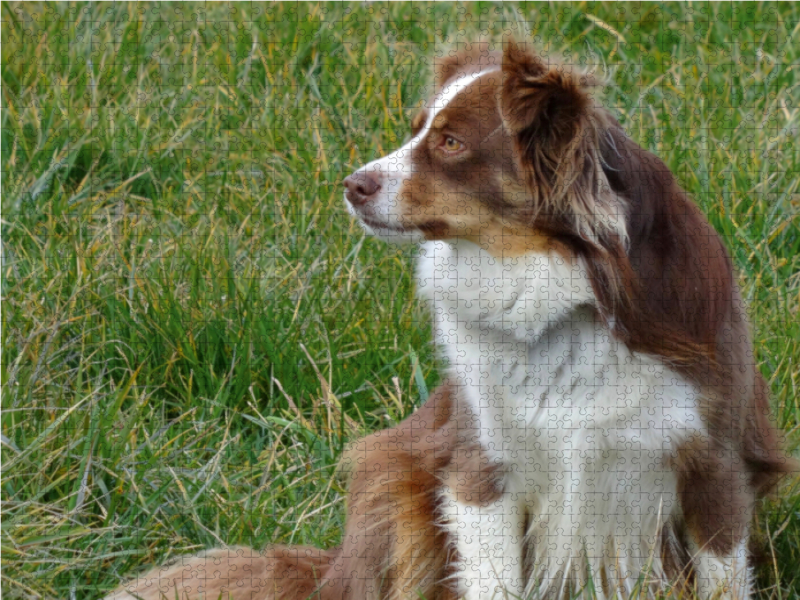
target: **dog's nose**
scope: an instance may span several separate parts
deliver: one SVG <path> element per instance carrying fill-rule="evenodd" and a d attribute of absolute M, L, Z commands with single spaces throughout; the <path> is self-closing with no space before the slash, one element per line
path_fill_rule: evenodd
<path fill-rule="evenodd" d="M 377 179 L 377 175 L 363 171 L 357 171 L 344 179 L 344 183 L 346 190 L 345 196 L 353 205 L 358 206 L 365 204 L 370 201 L 381 188 L 381 186 Z"/>

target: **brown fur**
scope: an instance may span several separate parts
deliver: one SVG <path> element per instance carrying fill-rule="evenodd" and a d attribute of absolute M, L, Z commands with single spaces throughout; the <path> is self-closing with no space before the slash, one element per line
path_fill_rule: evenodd
<path fill-rule="evenodd" d="M 443 56 L 434 58 L 434 95 L 438 94 L 447 82 L 461 76 L 472 73 L 478 73 L 492 67 L 500 68 L 502 60 L 502 53 L 491 49 L 490 43 L 485 42 L 463 43 Z"/>
<path fill-rule="evenodd" d="M 745 469 L 735 449 L 722 447 L 721 443 L 705 438 L 694 438 L 679 449 L 675 468 L 679 475 L 678 493 L 686 525 L 699 545 L 719 554 L 730 553 L 742 538 L 751 519 L 755 498 L 754 490 L 750 487 Z"/>
<path fill-rule="evenodd" d="M 259 600 L 290 598 L 313 598 L 322 574 L 332 563 L 334 552 L 305 547 L 274 547 L 262 553 L 249 548 L 236 546 L 225 549 L 221 548 L 208 550 L 196 555 L 180 557 L 172 564 L 156 568 L 122 586 L 109 596 L 107 600 L 120 600 L 138 598 L 142 600 L 206 599 Z"/>
<path fill-rule="evenodd" d="M 399 425 L 391 429 L 377 432 L 357 442 L 347 453 L 346 462 L 351 478 L 349 487 L 348 514 L 343 544 L 326 579 L 332 590 L 325 598 L 407 598 L 418 592 L 428 598 L 445 598 L 448 592 L 441 582 L 445 573 L 447 558 L 445 533 L 434 524 L 437 518 L 437 471 L 449 462 L 452 443 L 451 412 L 454 390 L 450 385 L 444 385 L 433 392 L 426 404 Z"/>

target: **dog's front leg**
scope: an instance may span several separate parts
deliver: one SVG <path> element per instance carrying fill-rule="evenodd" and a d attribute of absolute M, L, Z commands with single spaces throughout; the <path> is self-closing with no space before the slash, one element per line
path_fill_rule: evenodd
<path fill-rule="evenodd" d="M 524 586 L 522 564 L 524 532 L 524 513 L 523 504 L 516 494 L 498 490 L 496 484 L 492 481 L 493 473 L 479 471 L 470 473 L 450 471 L 443 487 L 442 510 L 443 516 L 457 554 L 455 558 L 456 564 L 457 594 L 469 600 L 485 599 L 512 600 L 522 597 Z"/>
<path fill-rule="evenodd" d="M 751 574 L 747 559 L 747 536 L 733 550 L 726 554 L 720 556 L 707 548 L 698 548 L 697 542 L 693 539 L 690 543 L 690 550 L 692 552 L 696 581 L 697 596 L 702 599 L 733 600 L 746 600 L 750 598 L 752 590 Z"/>
<path fill-rule="evenodd" d="M 744 600 L 751 597 L 751 575 L 747 560 L 748 528 L 755 503 L 755 491 L 743 466 L 744 461 L 735 448 L 726 445 L 718 439 L 698 437 L 690 438 L 678 451 L 678 488 L 682 510 L 689 534 L 689 548 L 694 568 L 697 592 L 700 598 L 722 598 L 726 600 Z"/>

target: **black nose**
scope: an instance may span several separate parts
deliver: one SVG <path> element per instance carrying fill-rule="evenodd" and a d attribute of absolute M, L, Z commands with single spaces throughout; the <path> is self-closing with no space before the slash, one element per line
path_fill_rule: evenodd
<path fill-rule="evenodd" d="M 377 179 L 377 174 L 363 171 L 357 171 L 344 179 L 344 183 L 346 190 L 345 196 L 353 205 L 358 206 L 365 204 L 372 199 L 381 188 L 381 186 Z"/>

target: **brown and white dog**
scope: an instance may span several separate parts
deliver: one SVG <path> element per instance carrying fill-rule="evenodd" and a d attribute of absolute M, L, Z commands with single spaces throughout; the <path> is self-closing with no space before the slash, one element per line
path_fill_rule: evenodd
<path fill-rule="evenodd" d="M 754 503 L 792 466 L 779 448 L 777 432 L 770 420 L 766 385 L 755 365 L 745 311 L 724 244 L 663 163 L 635 143 L 589 93 L 598 83 L 589 75 L 533 54 L 523 45 L 508 43 L 502 54 L 481 43 L 437 61 L 434 95 L 414 120 L 411 140 L 392 154 L 368 164 L 345 179 L 347 207 L 374 234 L 389 241 L 422 242 L 418 267 L 420 295 L 432 305 L 437 340 L 449 361 L 448 379 L 421 409 L 397 427 L 363 438 L 349 453 L 351 478 L 344 543 L 338 549 L 273 548 L 259 554 L 247 549 L 216 550 L 140 579 L 113 597 L 157 598 L 147 590 L 183 597 L 286 598 L 360 599 L 373 598 L 563 598 L 587 593 L 612 598 L 696 590 L 700 597 L 747 598 L 751 591 L 747 546 Z"/>
<path fill-rule="evenodd" d="M 592 585 L 598 596 L 630 595 L 636 588 L 654 592 L 689 572 L 702 597 L 722 590 L 729 598 L 747 597 L 751 587 L 747 561 L 748 529 L 756 496 L 788 468 L 769 418 L 766 386 L 755 366 L 745 312 L 724 244 L 663 163 L 633 142 L 588 92 L 598 84 L 587 74 L 548 61 L 511 42 L 502 56 L 481 45 L 439 63 L 433 98 L 414 120 L 412 138 L 403 148 L 360 169 L 345 180 L 348 208 L 376 236 L 392 241 L 422 241 L 418 270 L 420 293 L 433 307 L 437 340 L 445 352 L 458 393 L 456 414 L 468 413 L 478 430 L 469 450 L 456 450 L 440 478 L 439 516 L 454 550 L 456 593 L 471 598 L 561 597 Z"/>

